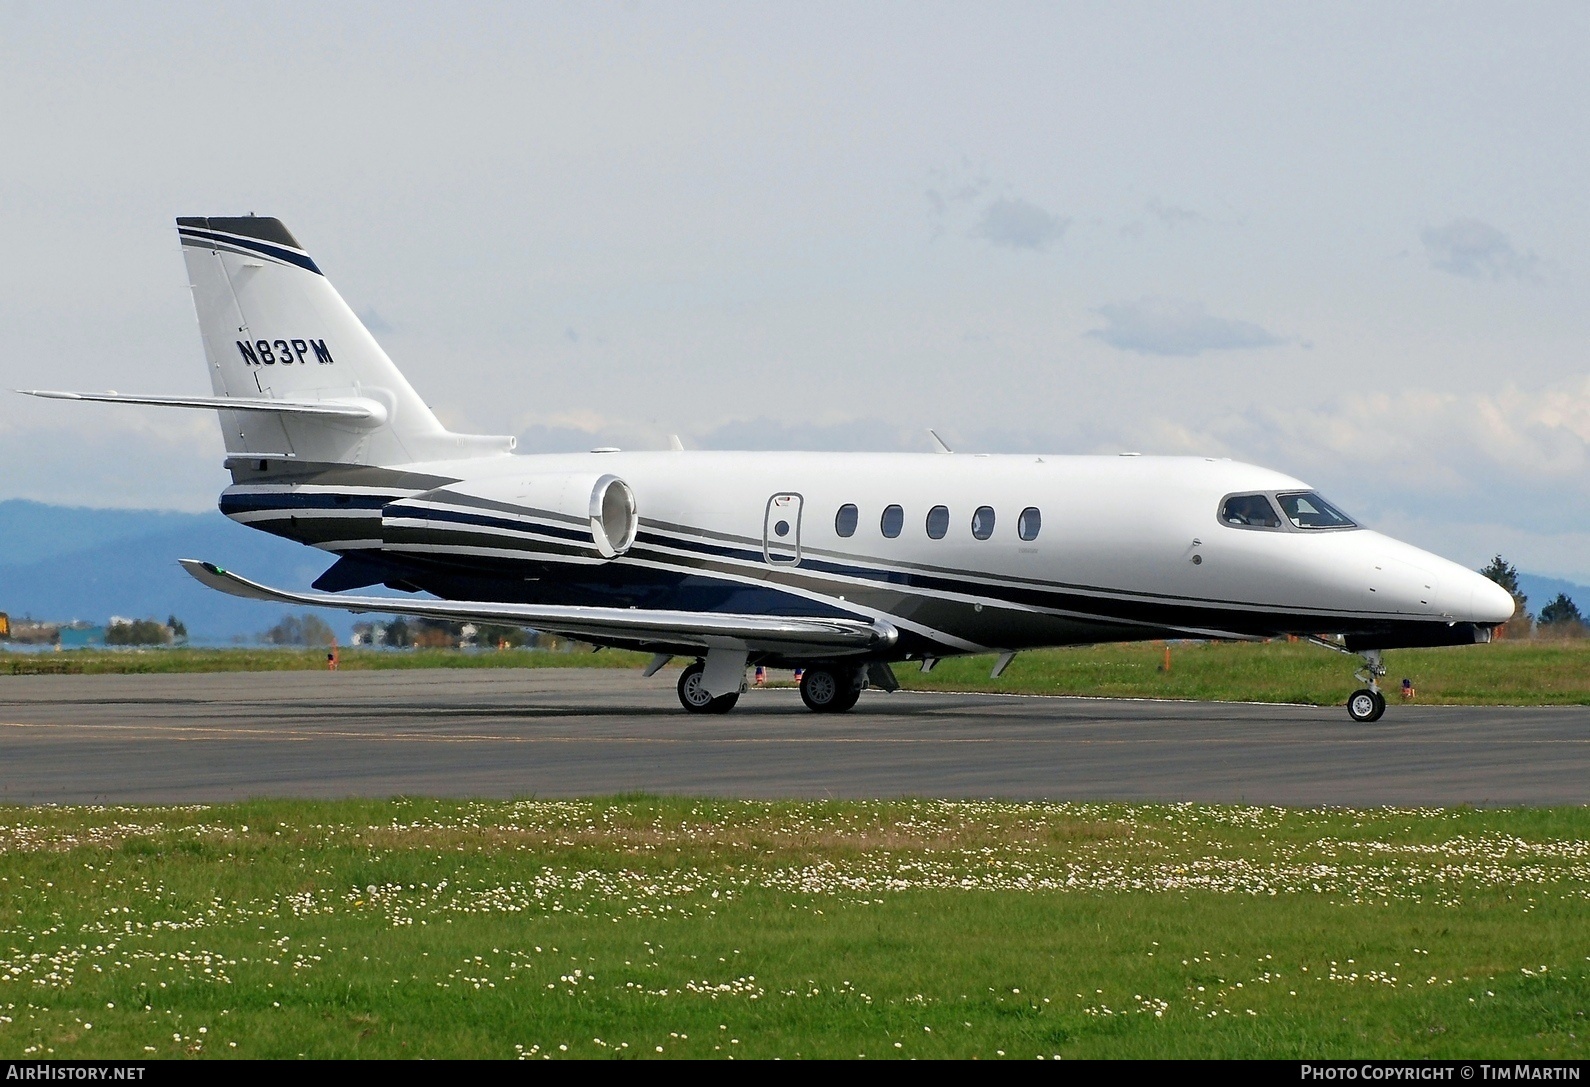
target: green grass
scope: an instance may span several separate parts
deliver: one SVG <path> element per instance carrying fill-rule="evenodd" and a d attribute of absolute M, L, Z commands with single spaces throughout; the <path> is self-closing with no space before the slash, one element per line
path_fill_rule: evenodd
<path fill-rule="evenodd" d="M 1171 643 L 1171 672 L 1163 672 L 1165 643 L 1132 643 L 1022 652 L 999 680 L 989 679 L 993 656 L 946 658 L 928 675 L 909 663 L 894 666 L 903 685 L 911 689 L 1185 699 L 1340 704 L 1358 684 L 1351 678 L 1359 659 L 1306 643 Z M 1420 704 L 1590 705 L 1590 638 L 1560 640 L 1532 639 L 1453 648 L 1396 650 L 1386 653 L 1388 696 L 1395 700 L 1402 677 L 1413 679 Z M 64 673 L 79 674 L 256 671 L 325 669 L 325 651 L 253 648 L 79 651 L 44 654 L 0 654 L 0 674 Z M 342 649 L 341 669 L 592 667 L 640 668 L 649 658 L 644 654 L 610 650 L 600 652 L 527 650 L 484 651 L 436 650 L 393 651 Z M 774 673 L 774 682 L 786 681 L 787 673 Z"/>
<path fill-rule="evenodd" d="M 1166 644 L 1138 643 L 1021 653 L 999 680 L 988 678 L 995 657 L 944 658 L 931 673 L 922 674 L 912 665 L 895 666 L 902 684 L 911 689 L 1182 699 L 1341 704 L 1358 684 L 1352 677 L 1359 660 L 1309 643 L 1170 643 L 1170 673 L 1163 672 Z M 1414 681 L 1417 703 L 1485 705 L 1590 705 L 1590 639 L 1503 641 L 1485 645 L 1388 651 L 1384 658 L 1389 673 L 1382 682 L 1389 699 L 1396 701 L 1402 677 Z"/>
<path fill-rule="evenodd" d="M 761 803 L 632 797 L 578 802 L 258 802 L 217 808 L 0 808 L 0 1053 L 62 1057 L 962 1056 L 1583 1057 L 1590 999 L 1590 809 L 1301 811 L 1271 808 L 919 802 Z"/>
<path fill-rule="evenodd" d="M 145 674 L 325 670 L 327 649 L 257 648 L 197 648 L 175 647 L 146 649 L 75 650 L 52 653 L 0 653 L 0 674 Z M 588 646 L 582 650 L 558 651 L 515 649 L 496 651 L 472 651 L 448 649 L 416 649 L 397 651 L 369 649 L 339 649 L 339 669 L 351 671 L 434 668 L 641 667 L 649 659 L 648 655 L 608 649 L 593 654 Z"/>

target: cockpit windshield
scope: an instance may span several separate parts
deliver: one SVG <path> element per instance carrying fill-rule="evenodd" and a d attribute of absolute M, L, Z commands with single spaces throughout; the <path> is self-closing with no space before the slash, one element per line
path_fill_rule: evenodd
<path fill-rule="evenodd" d="M 1241 527 L 1278 529 L 1282 527 L 1282 522 L 1267 497 L 1262 494 L 1232 495 L 1223 503 L 1220 513 L 1220 519 L 1224 524 Z"/>
<path fill-rule="evenodd" d="M 1277 500 L 1290 521 L 1296 528 L 1309 530 L 1357 528 L 1355 522 L 1314 492 L 1277 495 Z"/>

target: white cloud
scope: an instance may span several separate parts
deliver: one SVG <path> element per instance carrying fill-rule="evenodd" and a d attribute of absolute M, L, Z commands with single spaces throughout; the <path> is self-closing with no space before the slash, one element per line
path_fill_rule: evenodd
<path fill-rule="evenodd" d="M 29 499 L 54 504 L 102 507 L 174 509 L 196 511 L 214 508 L 217 494 L 230 481 L 222 466 L 226 454 L 214 412 L 55 403 L 28 411 L 26 421 L 0 419 L 0 463 L 10 466 L 0 497 Z"/>
<path fill-rule="evenodd" d="M 1205 216 L 1193 209 L 1166 203 L 1156 198 L 1148 201 L 1145 209 L 1162 224 L 1170 228 L 1204 222 Z"/>
<path fill-rule="evenodd" d="M 1536 282 L 1540 277 L 1541 260 L 1534 253 L 1518 251 L 1505 233 L 1477 219 L 1459 218 L 1439 227 L 1426 228 L 1420 234 L 1432 267 L 1466 278 L 1499 280 L 1507 278 Z"/>
<path fill-rule="evenodd" d="M 1063 236 L 1069 224 L 1069 219 L 1057 216 L 1027 201 L 1017 198 L 1000 198 L 987 205 L 973 233 L 998 246 L 1039 251 L 1043 250 Z"/>
<path fill-rule="evenodd" d="M 929 202 L 930 213 L 936 222 L 935 235 L 942 233 L 944 220 L 957 208 L 964 208 L 975 203 L 989 187 L 991 182 L 984 172 L 974 169 L 970 160 L 963 157 L 954 167 L 939 168 L 930 172 L 930 185 L 925 194 Z"/>
<path fill-rule="evenodd" d="M 1201 302 L 1151 297 L 1146 297 L 1136 301 L 1112 303 L 1099 307 L 1098 313 L 1106 319 L 1106 327 L 1086 333 L 1122 350 L 1168 356 L 1195 356 L 1206 351 L 1245 349 L 1277 345 L 1285 341 L 1256 324 L 1213 316 Z"/>
<path fill-rule="evenodd" d="M 870 451 L 922 450 L 928 447 L 926 436 L 877 419 L 857 419 L 833 422 L 782 421 L 761 417 L 726 422 L 696 438 L 701 448 L 733 450 Z"/>
<path fill-rule="evenodd" d="M 1504 388 L 1490 393 L 1459 394 L 1426 388 L 1357 395 L 1332 402 L 1250 406 L 1193 426 L 1180 419 L 1147 418 L 1122 434 L 1143 451 L 1227 456 L 1280 469 L 1324 488 L 1373 526 L 1452 556 L 1475 562 L 1500 549 L 1532 571 L 1580 579 L 1590 578 L 1590 552 L 1573 553 L 1573 541 L 1585 539 L 1585 510 L 1590 507 L 1590 377 L 1543 389 Z"/>
<path fill-rule="evenodd" d="M 1278 438 L 1311 445 L 1321 458 L 1371 465 L 1396 465 L 1416 470 L 1420 485 L 1471 494 L 1478 483 L 1496 498 L 1509 493 L 1546 489 L 1566 498 L 1565 492 L 1577 495 L 1581 513 L 1584 498 L 1590 498 L 1590 382 L 1589 378 L 1547 390 L 1525 391 L 1512 386 L 1490 393 L 1456 394 L 1428 389 L 1410 389 L 1395 393 L 1376 393 L 1326 407 L 1279 410 L 1273 407 L 1255 408 L 1255 417 L 1266 420 Z M 1550 516 L 1549 509 L 1540 510 L 1541 520 Z"/>

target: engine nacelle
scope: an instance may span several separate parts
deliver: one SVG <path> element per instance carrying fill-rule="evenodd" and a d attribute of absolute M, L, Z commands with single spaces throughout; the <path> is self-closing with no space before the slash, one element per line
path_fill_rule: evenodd
<path fill-rule="evenodd" d="M 612 558 L 625 553 L 634 542 L 638 531 L 638 508 L 634 493 L 627 483 L 615 475 L 604 474 L 595 481 L 589 493 L 587 509 L 594 544 L 604 557 Z"/>
<path fill-rule="evenodd" d="M 382 516 L 383 535 L 390 544 L 417 542 L 414 533 L 458 535 L 470 532 L 475 518 L 492 519 L 495 510 L 498 531 L 505 520 L 523 523 L 526 537 L 546 536 L 536 528 L 543 522 L 566 539 L 567 526 L 580 525 L 599 556 L 610 559 L 624 554 L 633 544 L 638 530 L 638 507 L 633 489 L 617 475 L 592 473 L 540 473 L 503 479 L 463 482 L 403 499 L 384 508 Z"/>

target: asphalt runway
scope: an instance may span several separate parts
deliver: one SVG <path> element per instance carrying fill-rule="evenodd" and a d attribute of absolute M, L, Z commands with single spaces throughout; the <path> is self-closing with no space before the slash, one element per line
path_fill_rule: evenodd
<path fill-rule="evenodd" d="M 126 676 L 20 676 L 0 678 L 0 801 L 19 803 L 188 803 L 263 797 L 431 796 L 558 797 L 637 791 L 734 797 L 978 797 L 1242 802 L 1295 805 L 1533 805 L 1590 803 L 1590 710 L 1583 708 L 1497 708 L 1393 706 L 1376 725 L 1355 725 L 1341 708 L 953 694 L 867 693 L 853 713 L 832 717 L 809 714 L 791 689 L 752 690 L 728 717 L 686 716 L 675 700 L 672 671 L 647 680 L 632 672 L 602 669 L 297 672 Z"/>

